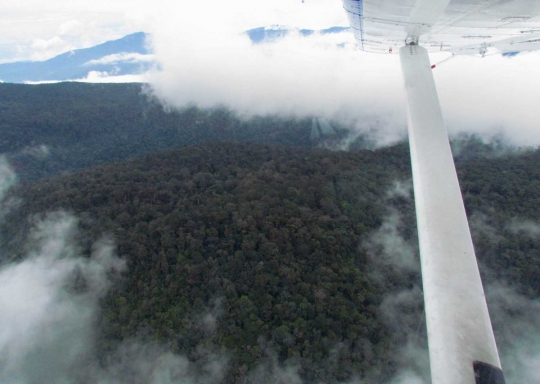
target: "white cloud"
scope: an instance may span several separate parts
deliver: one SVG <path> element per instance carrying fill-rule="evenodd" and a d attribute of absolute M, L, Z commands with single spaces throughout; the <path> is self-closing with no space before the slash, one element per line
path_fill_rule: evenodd
<path fill-rule="evenodd" d="M 7 0 L 2 3 L 2 12 L 0 16 L 0 45 L 19 46 L 18 52 L 13 50 L 3 51 L 10 57 L 0 57 L 0 62 L 5 62 L 31 59 L 35 51 L 32 47 L 32 43 L 38 38 L 46 41 L 59 37 L 68 43 L 74 48 L 86 48 L 110 40 L 119 38 L 131 33 L 147 29 L 148 20 L 140 16 L 149 14 L 144 9 L 142 0 L 129 1 L 125 0 L 117 0 L 113 1 L 97 0 L 91 2 L 79 0 L 66 1 L 62 0 L 53 0 L 45 2 L 37 0 Z M 54 51 L 48 56 L 43 54 L 39 59 L 47 59 L 61 52 Z"/>
<path fill-rule="evenodd" d="M 351 120 L 361 120 L 362 130 L 380 128 L 384 131 L 391 131 L 393 136 L 401 136 L 405 129 L 405 116 L 401 76 L 396 57 L 389 57 L 385 60 L 372 60 L 373 56 L 358 51 L 337 46 L 336 36 L 323 37 L 318 35 L 307 37 L 292 34 L 276 43 L 264 45 L 252 45 L 248 38 L 239 31 L 224 31 L 216 30 L 189 38 L 188 31 L 192 26 L 179 22 L 186 30 L 176 30 L 173 36 L 187 36 L 173 39 L 168 31 L 174 26 L 173 20 L 160 23 L 161 27 L 154 31 L 153 40 L 157 60 L 163 69 L 161 73 L 150 74 L 149 79 L 157 95 L 173 105 L 180 106 L 193 102 L 203 106 L 222 104 L 228 105 L 244 113 L 274 113 L 298 115 L 315 114 L 325 117 L 338 117 Z M 341 39 L 353 39 L 350 35 L 342 34 Z"/>
<path fill-rule="evenodd" d="M 35 158 L 38 159 L 43 159 L 49 156 L 51 148 L 46 145 L 42 144 L 40 145 L 30 146 L 24 147 L 20 153 L 24 155 L 30 156 Z"/>
<path fill-rule="evenodd" d="M 105 71 L 90 71 L 86 77 L 77 79 L 71 79 L 66 81 L 76 82 L 95 83 L 143 83 L 147 82 L 147 74 L 129 75 L 118 75 L 110 74 Z M 45 81 L 27 81 L 23 84 L 33 85 L 46 84 L 51 84 L 63 82 L 59 80 L 47 80 Z"/>
<path fill-rule="evenodd" d="M 508 223 L 507 227 L 511 232 L 516 233 L 523 233 L 533 238 L 536 238 L 540 236 L 540 224 L 536 222 L 530 220 L 526 220 L 519 218 L 514 218 Z"/>
<path fill-rule="evenodd" d="M 90 71 L 86 78 L 80 79 L 75 79 L 70 81 L 86 82 L 93 83 L 113 83 L 142 82 L 146 82 L 146 75 L 143 74 L 139 75 L 120 75 L 118 76 L 114 75 L 110 75 L 106 72 Z"/>
<path fill-rule="evenodd" d="M 74 48 L 70 43 L 64 40 L 58 36 L 52 38 L 47 40 L 43 39 L 35 39 L 32 43 L 31 47 L 33 51 L 30 58 L 33 61 L 41 61 L 65 52 L 70 50 Z"/>
<path fill-rule="evenodd" d="M 540 60 L 540 52 L 521 53 L 512 59 L 500 56 L 493 56 L 482 59 L 474 57 L 457 57 L 434 71 L 444 114 L 451 132 L 477 132 L 483 134 L 495 134 L 500 132 L 517 145 L 540 145 L 540 111 L 535 102 L 540 95 L 540 68 L 537 64 Z"/>
<path fill-rule="evenodd" d="M 326 117 L 340 117 L 364 122 L 360 130 L 380 132 L 382 143 L 388 137 L 403 137 L 406 125 L 405 102 L 398 56 L 367 54 L 351 48 L 352 44 L 339 49 L 336 38 L 352 42 L 352 34 L 302 37 L 292 34 L 277 42 L 254 46 L 241 32 L 251 27 L 279 24 L 318 28 L 333 25 L 346 25 L 340 2 L 295 3 L 236 0 L 231 2 L 178 3 L 170 4 L 172 11 L 153 14 L 152 39 L 157 59 L 164 71 L 148 77 L 156 94 L 170 104 L 180 106 L 193 102 L 205 106 L 224 104 L 246 113 L 316 114 Z M 540 91 L 540 67 L 536 65 L 540 56 L 537 52 L 511 58 L 491 57 L 483 59 L 464 57 L 455 58 L 434 71 L 444 112 L 450 133 L 465 131 L 488 135 L 503 133 L 516 144 L 540 144 L 540 110 L 534 106 Z M 304 17 L 312 12 L 318 15 L 311 24 Z M 447 56 L 433 55 L 433 63 Z"/>
<path fill-rule="evenodd" d="M 72 35 L 76 34 L 81 33 L 83 28 L 84 28 L 84 24 L 78 21 L 78 20 L 73 19 L 62 23 L 59 27 L 57 32 L 61 35 Z"/>
<path fill-rule="evenodd" d="M 81 359 L 85 359 L 91 351 L 93 334 L 92 327 L 99 299 L 105 294 L 110 284 L 108 277 L 110 270 L 123 270 L 123 263 L 114 256 L 114 248 L 110 242 L 104 242 L 96 245 L 91 259 L 80 257 L 73 239 L 77 221 L 71 216 L 61 213 L 55 213 L 49 215 L 38 224 L 31 241 L 35 245 L 23 261 L 5 265 L 0 268 L 0 325 L 0 355 L 3 368 L 0 374 L 1 381 L 5 383 L 30 383 L 38 381 L 57 382 L 58 378 L 68 376 L 71 370 Z M 77 274 L 85 283 L 84 292 L 76 293 L 73 289 L 74 279 Z"/>
<path fill-rule="evenodd" d="M 146 63 L 155 61 L 155 56 L 151 54 L 147 54 L 131 53 L 122 52 L 117 54 L 108 55 L 95 60 L 91 60 L 83 64 L 83 66 L 102 65 L 107 65 L 114 64 L 122 62 L 126 63 Z"/>
<path fill-rule="evenodd" d="M 530 299 L 517 293 L 505 285 L 499 283 L 486 286 L 486 295 L 498 345 L 502 365 L 508 384 L 533 383 L 540 383 L 540 372 L 538 368 L 540 364 L 540 326 L 538 322 L 538 314 L 540 310 L 540 299 Z"/>

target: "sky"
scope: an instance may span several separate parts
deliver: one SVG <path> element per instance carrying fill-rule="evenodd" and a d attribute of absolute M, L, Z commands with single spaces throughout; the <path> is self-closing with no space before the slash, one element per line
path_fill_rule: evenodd
<path fill-rule="evenodd" d="M 45 2 L 38 0 L 4 0 L 0 17 L 0 62 L 20 60 L 44 60 L 71 49 L 90 46 L 131 33 L 141 31 L 149 31 L 156 28 L 162 18 L 184 20 L 188 19 L 196 21 L 195 26 L 199 33 L 211 33 L 213 25 L 227 25 L 233 29 L 240 30 L 272 24 L 293 25 L 309 28 L 314 28 L 338 25 L 347 25 L 345 16 L 342 11 L 340 0 L 306 0 L 305 5 L 299 0 L 275 0 L 271 2 L 258 0 L 248 1 L 232 0 L 225 6 L 213 0 L 197 5 L 185 0 L 175 2 L 166 0 L 116 0 L 112 1 L 102 0 L 52 0 Z M 227 22 L 223 22 L 223 15 L 232 16 L 227 18 Z M 241 8 L 244 12 L 236 12 Z"/>
<path fill-rule="evenodd" d="M 94 72 L 84 81 L 144 81 L 150 83 L 152 92 L 173 108 L 193 103 L 206 107 L 226 105 L 245 115 L 276 113 L 284 115 L 317 115 L 329 118 L 337 118 L 355 125 L 360 131 L 373 133 L 381 144 L 387 144 L 406 137 L 405 101 L 398 55 L 372 54 L 361 52 L 356 48 L 352 34 L 302 36 L 293 34 L 278 42 L 254 46 L 243 32 L 250 28 L 277 25 L 293 28 L 319 29 L 349 25 L 340 0 L 233 0 L 227 1 L 209 0 L 205 2 L 161 0 L 70 1 L 8 0 L 3 3 L 0 18 L 0 62 L 19 60 L 43 60 L 71 49 L 86 47 L 142 30 L 151 34 L 151 45 L 162 70 L 139 77 L 115 78 Z M 536 105 L 540 95 L 540 52 L 521 54 L 513 58 L 491 56 L 483 59 L 460 56 L 436 68 L 434 73 L 449 133 L 469 132 L 481 134 L 487 139 L 501 135 L 514 145 L 540 145 L 540 109 Z M 436 63 L 446 58 L 448 54 L 431 55 L 432 62 Z"/>

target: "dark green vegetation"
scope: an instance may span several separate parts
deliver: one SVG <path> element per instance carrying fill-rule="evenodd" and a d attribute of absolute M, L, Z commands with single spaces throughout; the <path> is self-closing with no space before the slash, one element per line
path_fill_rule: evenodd
<path fill-rule="evenodd" d="M 386 295 L 420 284 L 418 273 L 400 271 L 377 260 L 378 256 L 361 245 L 382 223 L 391 205 L 405 216 L 401 235 L 415 243 L 414 211 L 410 199 L 386 197 L 393 181 L 411 177 L 406 144 L 376 151 L 344 152 L 229 143 L 208 145 L 172 151 L 122 163 L 108 165 L 19 187 L 14 193 L 24 199 L 21 207 L 8 221 L 23 223 L 27 215 L 54 210 L 68 210 L 81 218 L 81 240 L 89 254 L 90 243 L 106 233 L 115 237 L 119 255 L 128 262 L 128 272 L 104 301 L 99 324 L 100 356 L 112 351 L 121 341 L 136 337 L 156 340 L 202 364 L 214 353 L 230 357 L 226 382 L 246 382 L 246 374 L 275 353 L 279 362 L 296 366 L 306 382 L 339 382 L 356 375 L 378 383 L 393 374 L 398 366 L 396 350 L 405 342 L 408 332 L 417 330 L 422 308 L 405 308 L 399 328 L 387 323 L 379 308 Z M 540 260 L 538 240 L 507 227 L 513 217 L 540 220 L 539 152 L 529 152 L 519 156 L 464 161 L 458 166 L 468 211 L 486 213 L 489 223 L 482 223 L 502 235 L 495 239 L 483 228 L 476 228 L 475 241 L 486 281 L 507 279 L 531 297 L 538 297 Z M 21 228 L 10 225 L 6 230 L 13 248 L 21 250 L 17 235 Z M 203 321 L 210 310 L 216 320 Z"/>
<path fill-rule="evenodd" d="M 15 192 L 26 202 L 18 212 L 22 218 L 32 213 L 61 209 L 71 211 L 83 218 L 82 226 L 90 243 L 102 234 L 114 234 L 118 247 L 118 254 L 128 262 L 129 271 L 116 291 L 105 301 L 100 326 L 104 349 L 112 348 L 118 342 L 145 332 L 161 342 L 170 343 L 173 351 L 194 356 L 202 345 L 230 356 L 232 360 L 229 378 L 239 377 L 267 356 L 260 343 L 272 344 L 281 361 L 301 364 L 304 378 L 329 382 L 340 380 L 390 362 L 392 347 L 396 341 L 379 319 L 378 310 L 383 291 L 370 282 L 365 254 L 358 248 L 360 238 L 379 226 L 384 210 L 380 197 L 393 179 L 408 172 L 408 163 L 400 160 L 408 155 L 402 150 L 371 152 L 352 154 L 322 150 L 288 149 L 259 145 L 220 144 L 179 150 L 43 181 Z M 206 332 L 198 320 L 186 321 L 189 317 L 201 314 L 216 300 L 220 301 L 216 332 Z M 327 362 L 331 349 L 342 348 L 332 361 Z"/>
<path fill-rule="evenodd" d="M 144 94 L 140 84 L 103 84 L 62 83 L 41 85 L 0 84 L 0 153 L 6 154 L 22 179 L 31 180 L 59 173 L 175 148 L 211 142 L 236 141 L 307 147 L 313 145 L 310 139 L 311 119 L 287 119 L 276 117 L 257 117 L 243 119 L 224 108 L 202 110 L 194 106 L 167 113 L 159 103 Z M 44 161 L 38 150 L 42 144 L 50 152 Z"/>

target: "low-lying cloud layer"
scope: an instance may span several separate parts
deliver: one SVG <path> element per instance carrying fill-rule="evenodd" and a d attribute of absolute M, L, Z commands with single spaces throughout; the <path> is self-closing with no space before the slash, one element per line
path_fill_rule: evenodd
<path fill-rule="evenodd" d="M 0 306 L 2 310 L 0 314 L 0 358 L 3 368 L 0 374 L 0 382 L 11 383 L 57 382 L 59 377 L 69 377 L 78 364 L 83 364 L 91 357 L 93 341 L 93 323 L 98 301 L 106 292 L 109 285 L 107 274 L 112 270 L 121 270 L 124 264 L 114 256 L 114 248 L 110 242 L 97 243 L 90 259 L 85 259 L 76 254 L 77 250 L 73 243 L 76 220 L 69 215 L 58 213 L 49 216 L 37 226 L 36 230 L 32 235 L 32 241 L 36 244 L 22 262 L 5 265 L 0 271 Z M 78 293 L 78 284 L 84 285 L 84 289 Z"/>
<path fill-rule="evenodd" d="M 403 137 L 406 125 L 405 102 L 398 55 L 379 55 L 360 52 L 355 48 L 352 33 L 303 36 L 292 33 L 285 38 L 271 43 L 254 45 L 243 32 L 249 28 L 280 24 L 301 28 L 321 28 L 347 24 L 340 2 L 307 1 L 303 4 L 270 3 L 259 0 L 236 0 L 232 2 L 176 3 L 169 5 L 176 11 L 154 13 L 151 25 L 155 52 L 163 70 L 149 79 L 156 94 L 172 106 L 179 106 L 194 103 L 204 106 L 224 104 L 246 113 L 272 113 L 302 115 L 311 114 L 357 121 L 359 130 L 368 131 L 374 127 L 380 132 Z M 536 106 L 540 84 L 539 53 L 525 53 L 511 58 L 496 56 L 484 58 L 458 57 L 433 70 L 450 132 L 474 132 L 489 136 L 502 133 L 517 145 L 540 144 L 540 111 Z M 439 62 L 449 54 L 439 54 L 432 57 L 433 62 Z M 312 15 L 311 26 L 306 14 Z"/>

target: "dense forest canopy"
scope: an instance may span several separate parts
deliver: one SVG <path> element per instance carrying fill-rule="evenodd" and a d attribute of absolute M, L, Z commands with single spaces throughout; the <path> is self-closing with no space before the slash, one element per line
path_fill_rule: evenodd
<path fill-rule="evenodd" d="M 169 149 L 211 142 L 235 141 L 240 142 L 255 142 L 300 147 L 310 147 L 319 143 L 310 137 L 312 126 L 312 118 L 286 118 L 274 116 L 264 116 L 242 117 L 221 106 L 206 111 L 191 105 L 181 110 L 166 111 L 160 103 L 147 93 L 141 84 L 104 84 L 60 83 L 38 85 L 0 84 L 0 153 L 8 154 L 10 160 L 23 179 L 34 179 L 63 172 L 162 151 Z M 344 137 L 348 134 L 347 129 L 337 126 L 336 130 Z"/>
<path fill-rule="evenodd" d="M 387 198 L 393 182 L 410 178 L 407 146 L 403 145 L 380 150 L 351 153 L 314 149 L 292 149 L 254 144 L 243 145 L 225 143 L 186 148 L 24 185 L 14 192 L 24 202 L 8 221 L 28 225 L 25 216 L 63 209 L 81 217 L 81 241 L 87 248 L 104 233 L 115 237 L 119 256 L 127 261 L 128 271 L 104 301 L 99 325 L 101 354 L 113 350 L 120 342 L 143 334 L 169 346 L 172 351 L 198 359 L 201 345 L 229 354 L 231 360 L 226 382 L 237 382 L 266 357 L 265 348 L 275 350 L 281 363 L 300 365 L 299 373 L 308 382 L 339 382 L 357 375 L 379 382 L 396 372 L 395 351 L 406 335 L 391 329 L 379 310 L 385 295 L 420 284 L 418 271 L 400 271 L 377 260 L 376 250 L 363 248 L 363 241 L 381 226 L 391 205 L 404 215 L 401 236 L 414 242 L 414 212 L 411 200 L 401 197 Z M 469 212 L 488 212 L 490 221 L 505 237 L 495 243 L 480 231 L 475 236 L 478 255 L 487 279 L 508 279 L 532 297 L 538 297 L 540 260 L 538 240 L 511 231 L 506 225 L 516 215 L 533 220 L 539 219 L 537 185 L 540 156 L 537 152 L 505 159 L 478 159 L 461 164 L 459 171 Z M 220 311 L 214 332 L 208 332 L 185 319 L 219 302 Z M 19 242 L 22 227 L 10 225 L 3 232 L 13 250 L 24 249 Z M 415 315 L 409 317 L 411 329 L 418 326 L 422 308 L 413 308 Z M 513 178 L 505 177 L 505 171 L 520 168 Z"/>
<path fill-rule="evenodd" d="M 100 303 L 95 354 L 103 362 L 126 340 L 151 340 L 203 367 L 214 354 L 227 356 L 228 362 L 222 383 L 272 382 L 272 377 L 253 379 L 252 373 L 269 358 L 284 366 L 294 366 L 305 383 L 337 383 L 357 378 L 369 383 L 383 383 L 398 372 L 403 361 L 398 349 L 415 333 L 417 345 L 425 345 L 421 299 L 392 309 L 398 313 L 399 325 L 387 316 L 388 297 L 421 286 L 416 250 L 416 226 L 410 189 L 395 187 L 410 184 L 411 174 L 408 147 L 405 143 L 375 150 L 333 151 L 318 147 L 310 138 L 313 120 L 272 117 L 241 119 L 225 108 L 204 111 L 194 107 L 170 113 L 141 93 L 140 84 L 102 85 L 64 84 L 38 87 L 0 84 L 1 148 L 25 179 L 7 195 L 18 199 L 18 208 L 6 214 L 1 229 L 5 261 L 14 262 L 26 256 L 28 232 L 47 212 L 66 211 L 79 218 L 78 244 L 89 258 L 94 243 L 104 236 L 114 240 L 118 254 L 128 267 Z M 508 282 L 521 294 L 533 299 L 540 294 L 540 239 L 522 224 L 540 221 L 540 151 L 531 150 L 503 155 L 499 144 L 489 146 L 474 138 L 458 142 L 460 153 L 456 163 L 484 283 Z M 413 249 L 413 261 L 406 269 L 392 257 L 401 257 L 396 248 L 385 249 L 384 236 L 398 238 Z M 499 318 L 494 318 L 495 331 L 501 334 L 504 325 Z M 211 321 L 196 320 L 211 313 Z M 78 282 L 77 289 L 84 291 L 84 282 Z"/>
<path fill-rule="evenodd" d="M 32 180 L 60 173 L 131 158 L 175 148 L 214 142 L 228 142 L 259 143 L 292 147 L 322 147 L 351 150 L 374 149 L 376 144 L 368 135 L 357 132 L 354 126 L 332 121 L 332 135 L 325 137 L 315 133 L 312 117 L 242 116 L 224 107 L 201 109 L 193 105 L 179 110 L 169 110 L 151 95 L 151 91 L 141 84 L 106 84 L 66 83 L 31 85 L 0 83 L 0 153 L 6 155 L 22 180 Z M 489 145 L 484 144 L 481 139 L 467 136 L 454 139 L 456 152 L 461 157 L 488 157 L 506 150 L 500 140 Z"/>

